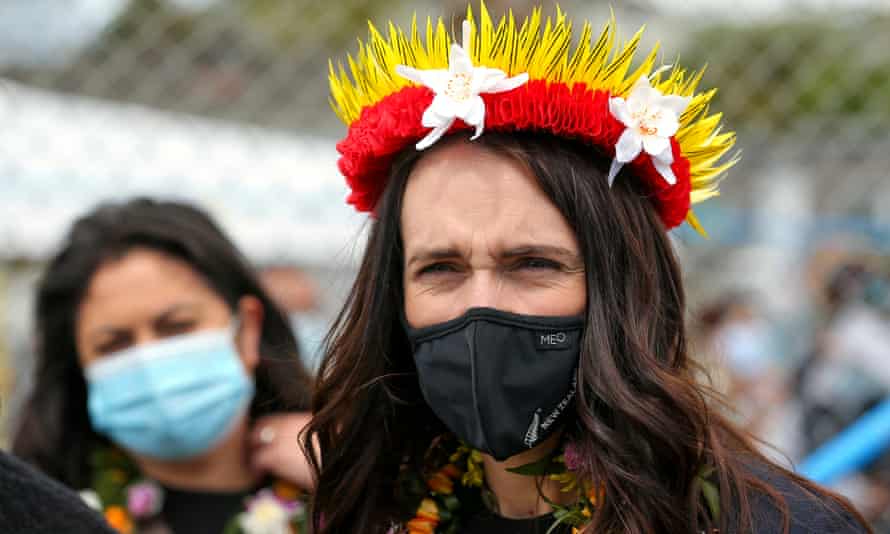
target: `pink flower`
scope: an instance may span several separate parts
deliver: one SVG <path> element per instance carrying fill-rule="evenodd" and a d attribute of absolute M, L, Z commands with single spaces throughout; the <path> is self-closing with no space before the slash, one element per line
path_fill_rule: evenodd
<path fill-rule="evenodd" d="M 583 460 L 580 453 L 577 448 L 573 443 L 568 443 L 565 445 L 564 456 L 564 460 L 567 470 L 574 471 L 578 469 L 582 466 Z"/>
<path fill-rule="evenodd" d="M 161 489 L 157 484 L 147 481 L 143 481 L 128 486 L 127 490 L 127 508 L 132 517 L 139 519 L 151 517 L 160 513 L 163 503 L 163 494 Z"/>

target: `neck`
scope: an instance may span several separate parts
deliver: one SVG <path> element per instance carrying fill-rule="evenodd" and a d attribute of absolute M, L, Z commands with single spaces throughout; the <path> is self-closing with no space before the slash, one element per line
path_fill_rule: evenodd
<path fill-rule="evenodd" d="M 532 449 L 511 457 L 503 462 L 497 462 L 491 456 L 483 455 L 483 463 L 486 482 L 497 499 L 499 515 L 508 518 L 527 518 L 545 515 L 553 511 L 551 507 L 543 497 L 558 504 L 571 504 L 577 496 L 572 492 L 562 492 L 560 483 L 547 477 L 534 477 L 512 473 L 507 470 L 540 460 L 553 452 L 560 442 L 560 434 L 557 433 Z"/>
<path fill-rule="evenodd" d="M 164 485 L 184 490 L 232 492 L 250 489 L 257 483 L 258 478 L 249 465 L 248 419 L 246 415 L 228 436 L 202 455 L 182 460 L 165 460 L 136 455 L 132 457 L 144 476 Z"/>

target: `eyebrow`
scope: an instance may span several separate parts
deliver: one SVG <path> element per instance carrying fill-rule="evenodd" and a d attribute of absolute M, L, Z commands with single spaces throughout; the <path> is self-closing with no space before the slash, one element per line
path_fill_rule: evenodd
<path fill-rule="evenodd" d="M 167 308 L 151 320 L 152 325 L 169 319 L 173 315 L 178 312 L 198 308 L 197 304 L 189 303 L 178 303 Z M 123 332 L 127 332 L 130 329 L 104 325 L 96 329 L 89 335 L 93 343 L 97 343 L 101 340 L 101 336 L 116 336 Z"/>
<path fill-rule="evenodd" d="M 568 260 L 576 261 L 580 260 L 580 255 L 566 248 L 553 245 L 542 245 L 536 244 L 534 245 L 522 245 L 506 250 L 501 254 L 501 258 L 508 259 L 523 256 L 529 256 L 534 255 L 558 257 Z"/>
<path fill-rule="evenodd" d="M 453 248 L 423 249 L 423 248 L 411 256 L 407 263 L 409 266 L 420 262 L 424 262 L 461 257 L 462 255 L 458 249 Z"/>
<path fill-rule="evenodd" d="M 500 259 L 510 259 L 518 257 L 535 255 L 555 257 L 563 258 L 564 260 L 576 262 L 580 261 L 580 255 L 566 248 L 553 245 L 525 244 L 509 248 L 499 255 Z M 453 247 L 443 248 L 421 249 L 410 258 L 408 262 L 409 266 L 419 262 L 424 262 L 462 257 L 462 253 L 457 249 Z"/>
<path fill-rule="evenodd" d="M 179 303 L 171 306 L 156 316 L 153 320 L 154 323 L 168 320 L 173 315 L 182 311 L 193 311 L 199 308 L 195 303 Z"/>

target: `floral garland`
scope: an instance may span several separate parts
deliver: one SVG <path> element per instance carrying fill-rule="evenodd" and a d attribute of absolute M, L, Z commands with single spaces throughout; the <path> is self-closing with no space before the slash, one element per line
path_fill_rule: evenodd
<path fill-rule="evenodd" d="M 437 469 L 420 484 L 420 479 L 415 475 L 403 473 L 402 485 L 404 493 L 420 498 L 413 516 L 401 530 L 392 529 L 390 533 L 419 534 L 456 534 L 461 529 L 460 516 L 472 516 L 474 510 L 488 509 L 496 511 L 496 502 L 492 493 L 485 487 L 481 453 L 461 443 L 447 458 L 447 463 Z M 581 459 L 577 450 L 570 442 L 542 460 L 511 469 L 515 473 L 528 476 L 546 476 L 560 484 L 562 493 L 577 493 L 576 501 L 568 505 L 561 505 L 543 497 L 553 510 L 554 523 L 547 532 L 554 532 L 561 525 L 571 526 L 573 534 L 579 534 L 590 520 L 594 507 L 604 496 L 603 488 L 578 478 L 575 473 L 580 467 Z M 719 498 L 716 486 L 709 479 L 713 469 L 705 468 L 695 477 L 709 514 L 714 519 L 719 518 Z M 477 503 L 467 502 L 469 490 L 475 490 Z"/>
<path fill-rule="evenodd" d="M 338 167 L 351 190 L 346 202 L 363 212 L 373 212 L 385 188 L 394 158 L 409 146 L 422 151 L 448 133 L 470 130 L 474 139 L 485 131 L 542 133 L 583 143 L 612 163 L 607 179 L 609 186 L 625 164 L 634 172 L 624 179 L 637 179 L 668 230 L 686 221 L 700 232 L 704 232 L 690 206 L 718 195 L 719 179 L 739 158 L 722 159 L 735 143 L 735 135 L 722 128 L 720 115 L 709 112 L 715 90 L 698 91 L 703 71 L 691 72 L 679 66 L 656 67 L 659 47 L 653 48 L 635 68 L 633 59 L 642 38 L 642 30 L 623 43 L 614 20 L 606 24 L 597 38 L 590 22 L 575 23 L 558 8 L 555 17 L 545 16 L 539 6 L 525 19 L 516 19 L 510 12 L 495 20 L 482 2 L 477 11 L 468 7 L 460 41 L 448 34 L 449 20 L 427 18 L 425 26 L 416 16 L 404 30 L 391 22 L 382 31 L 369 22 L 369 35 L 345 61 L 329 64 L 330 104 L 349 129 L 338 145 Z"/>
<path fill-rule="evenodd" d="M 139 534 L 140 528 L 160 518 L 164 500 L 164 489 L 155 482 L 143 478 L 136 467 L 122 451 L 111 448 L 95 450 L 91 459 L 93 473 L 91 489 L 81 491 L 81 496 L 88 505 L 103 514 L 107 523 L 121 534 Z M 305 504 L 306 497 L 298 487 L 286 481 L 279 480 L 246 499 L 244 511 L 236 515 L 225 527 L 224 534 L 264 534 L 272 532 L 286 534 L 302 534 L 307 532 L 308 515 Z"/>

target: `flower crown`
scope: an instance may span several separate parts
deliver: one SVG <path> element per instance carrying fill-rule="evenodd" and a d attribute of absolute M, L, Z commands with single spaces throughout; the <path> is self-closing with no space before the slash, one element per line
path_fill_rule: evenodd
<path fill-rule="evenodd" d="M 657 45 L 634 71 L 630 67 L 643 30 L 626 43 L 618 46 L 614 19 L 607 23 L 594 43 L 590 22 L 585 22 L 574 50 L 572 24 L 558 7 L 555 19 L 543 18 L 539 7 L 518 26 L 511 11 L 495 25 L 483 2 L 477 24 L 470 7 L 462 27 L 462 44 L 452 43 L 442 20 L 427 20 L 425 38 L 421 38 L 415 15 L 409 34 L 390 23 L 386 38 L 371 23 L 368 43 L 359 42 L 357 57 L 347 56 L 350 76 L 342 64 L 330 65 L 331 106 L 348 127 L 348 135 L 336 146 L 341 155 L 338 165 L 352 191 L 346 201 L 360 211 L 373 211 L 384 189 L 394 157 L 411 144 L 422 151 L 447 133 L 472 129 L 474 139 L 487 130 L 506 132 L 533 131 L 581 141 L 612 160 L 608 178 L 610 186 L 625 163 L 645 186 L 663 223 L 669 230 L 685 221 L 704 234 L 690 206 L 717 195 L 718 178 L 738 160 L 720 161 L 735 143 L 735 133 L 721 131 L 721 114 L 709 114 L 708 106 L 716 91 L 695 92 L 703 72 L 689 73 L 674 65 L 652 70 L 656 61 Z"/>

